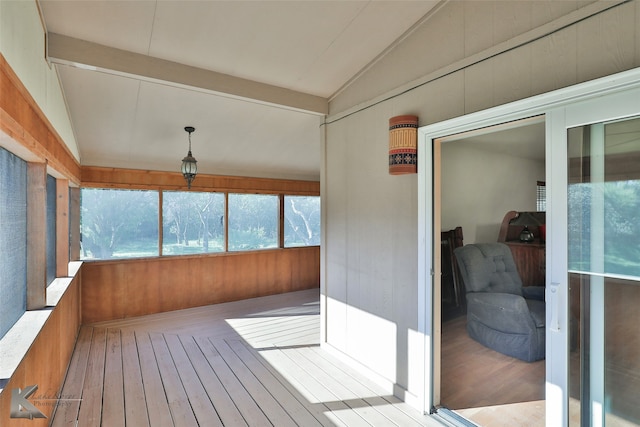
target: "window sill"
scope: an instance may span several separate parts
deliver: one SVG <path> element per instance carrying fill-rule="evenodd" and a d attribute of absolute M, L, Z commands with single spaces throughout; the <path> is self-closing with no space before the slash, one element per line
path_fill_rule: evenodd
<path fill-rule="evenodd" d="M 38 310 L 34 310 L 26 311 L 7 333 L 0 340 L 0 394 L 24 358 L 31 346 L 38 336 L 52 313 L 78 272 L 82 262 L 72 262 L 68 264 L 70 277 L 56 278 L 47 288 L 47 296 L 46 307 Z"/>
<path fill-rule="evenodd" d="M 118 263 L 129 262 L 152 261 L 181 258 L 185 259 L 190 258 L 222 257 L 231 256 L 239 256 L 248 254 L 272 251 L 293 250 L 297 250 L 311 248 L 319 248 L 321 245 L 310 245 L 306 246 L 290 246 L 282 248 L 277 247 L 239 250 L 232 250 L 216 252 L 185 254 L 166 255 L 166 254 L 154 256 L 140 257 L 104 258 L 106 259 L 88 258 L 83 259 L 82 262 L 89 263 Z"/>

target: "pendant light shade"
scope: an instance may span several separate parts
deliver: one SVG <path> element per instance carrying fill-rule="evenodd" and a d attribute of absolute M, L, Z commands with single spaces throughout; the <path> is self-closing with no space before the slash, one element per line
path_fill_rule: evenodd
<path fill-rule="evenodd" d="M 191 150 L 191 133 L 195 131 L 195 127 L 188 126 L 184 128 L 189 135 L 189 147 L 187 155 L 183 158 L 181 167 L 181 171 L 188 185 L 188 189 L 190 189 L 192 181 L 195 179 L 197 172 L 197 160 L 193 156 Z"/>

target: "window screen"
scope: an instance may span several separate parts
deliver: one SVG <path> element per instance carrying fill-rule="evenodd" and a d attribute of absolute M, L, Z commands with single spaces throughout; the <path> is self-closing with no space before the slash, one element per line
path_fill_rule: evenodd
<path fill-rule="evenodd" d="M 206 192 L 184 192 L 164 191 L 163 198 L 162 214 L 163 218 L 163 255 L 180 255 L 198 253 L 220 252 L 224 251 L 224 232 L 225 198 L 224 193 Z"/>
<path fill-rule="evenodd" d="M 27 223 L 27 208 L 26 204 L 27 194 L 27 166 L 25 162 L 4 149 L 0 148 L 0 338 L 4 335 L 26 310 L 26 280 L 27 264 L 26 245 Z"/>
<path fill-rule="evenodd" d="M 52 175 L 47 175 L 46 190 L 46 277 L 47 285 L 51 284 L 56 277 L 56 198 L 56 180 Z"/>
<path fill-rule="evenodd" d="M 284 196 L 284 247 L 311 246 L 320 245 L 320 226 L 321 222 L 320 197 L 316 196 Z"/>
<path fill-rule="evenodd" d="M 242 194 L 229 194 L 228 208 L 229 222 L 229 251 L 274 248 L 278 248 L 279 197 L 274 195 Z"/>
<path fill-rule="evenodd" d="M 159 191 L 98 189 L 86 188 L 81 190 L 81 259 L 103 259 L 159 256 L 159 248 L 158 244 L 159 236 L 158 222 L 159 214 Z"/>

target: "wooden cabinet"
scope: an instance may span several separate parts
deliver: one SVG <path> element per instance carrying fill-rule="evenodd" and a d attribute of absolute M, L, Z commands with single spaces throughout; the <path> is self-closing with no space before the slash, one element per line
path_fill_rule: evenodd
<path fill-rule="evenodd" d="M 545 282 L 545 245 L 538 242 L 529 243 L 513 242 L 504 242 L 510 247 L 516 265 L 524 286 L 544 286 Z"/>
<path fill-rule="evenodd" d="M 545 245 L 541 238 L 541 227 L 538 225 L 533 225 L 529 227 L 535 237 L 534 241 L 530 243 L 524 243 L 519 240 L 519 236 L 524 226 L 514 225 L 514 220 L 520 215 L 515 211 L 509 211 L 503 219 L 498 237 L 498 242 L 503 242 L 509 246 L 513 255 L 519 273 L 524 286 L 544 286 L 546 270 L 545 263 L 546 256 Z M 537 218 L 539 224 L 545 224 L 545 212 L 528 212 Z"/>
<path fill-rule="evenodd" d="M 466 294 L 459 271 L 456 259 L 453 252 L 455 248 L 463 246 L 463 235 L 461 227 L 456 227 L 455 229 L 441 232 L 441 298 L 442 320 L 445 321 L 466 313 Z"/>

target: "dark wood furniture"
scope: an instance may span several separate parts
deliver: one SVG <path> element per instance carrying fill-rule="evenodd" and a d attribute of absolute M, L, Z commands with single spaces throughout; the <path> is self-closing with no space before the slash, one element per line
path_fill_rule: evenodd
<path fill-rule="evenodd" d="M 442 319 L 443 321 L 451 319 L 466 313 L 466 301 L 464 285 L 462 282 L 453 250 L 457 247 L 463 246 L 463 235 L 461 227 L 456 227 L 455 229 L 441 232 L 441 297 Z"/>
<path fill-rule="evenodd" d="M 510 241 L 512 242 L 505 242 L 510 248 L 524 287 L 529 286 L 544 286 L 545 282 L 545 245 L 538 243 L 525 243 Z"/>
<path fill-rule="evenodd" d="M 546 257 L 545 244 L 540 238 L 540 228 L 536 225 L 529 226 L 529 230 L 533 232 L 535 238 L 533 242 L 529 243 L 524 243 L 519 240 L 519 236 L 524 226 L 519 226 L 511 224 L 518 215 L 517 211 L 509 211 L 504 217 L 501 226 L 497 242 L 503 242 L 510 247 L 516 265 L 524 286 L 544 286 L 545 282 L 545 261 Z M 544 212 L 531 212 L 544 224 L 545 217 Z"/>

